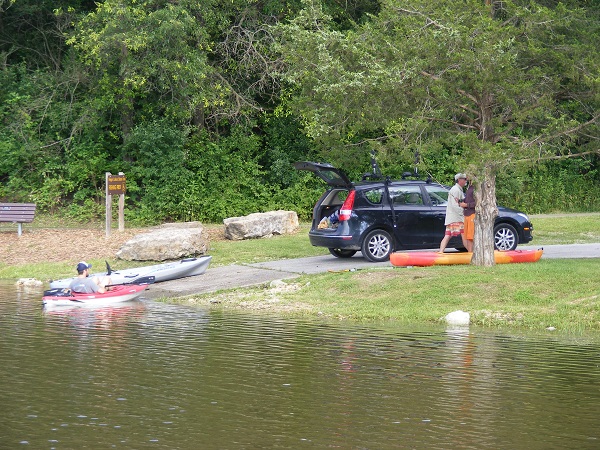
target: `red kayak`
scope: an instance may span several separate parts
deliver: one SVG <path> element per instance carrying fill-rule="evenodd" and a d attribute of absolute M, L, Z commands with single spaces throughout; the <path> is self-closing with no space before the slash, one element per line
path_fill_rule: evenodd
<path fill-rule="evenodd" d="M 129 284 L 127 285 L 118 285 L 110 286 L 109 290 L 103 294 L 97 293 L 89 294 L 72 292 L 68 289 L 52 289 L 43 293 L 42 302 L 45 308 L 68 306 L 92 307 L 99 306 L 104 306 L 129 301 L 138 297 L 149 287 L 148 284 Z"/>
<path fill-rule="evenodd" d="M 390 261 L 392 265 L 400 267 L 413 266 L 451 265 L 462 264 L 470 264 L 471 260 L 473 254 L 468 252 L 456 252 L 450 253 L 428 252 L 415 251 L 411 252 L 395 252 L 390 255 Z M 496 264 L 513 263 L 536 262 L 541 258 L 543 251 L 542 248 L 535 250 L 494 251 L 495 260 Z"/>

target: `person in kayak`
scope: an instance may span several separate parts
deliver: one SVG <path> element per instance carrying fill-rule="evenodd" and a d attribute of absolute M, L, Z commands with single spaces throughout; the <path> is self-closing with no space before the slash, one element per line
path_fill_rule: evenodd
<path fill-rule="evenodd" d="M 106 286 L 111 284 L 110 277 L 106 276 L 100 280 L 97 276 L 93 277 L 89 277 L 89 270 L 92 266 L 83 261 L 78 263 L 76 268 L 78 275 L 69 285 L 69 289 L 74 292 L 81 293 L 105 293 L 107 290 Z"/>

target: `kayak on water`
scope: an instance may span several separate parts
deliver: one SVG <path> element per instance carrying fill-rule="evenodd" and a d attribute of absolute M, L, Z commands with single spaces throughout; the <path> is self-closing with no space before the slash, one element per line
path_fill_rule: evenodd
<path fill-rule="evenodd" d="M 66 306 L 78 306 L 82 307 L 97 306 L 105 306 L 117 303 L 126 302 L 138 298 L 149 287 L 149 283 L 154 280 L 143 283 L 133 284 L 111 285 L 105 293 L 77 293 L 65 288 L 57 288 L 44 291 L 42 302 L 43 306 L 47 308 Z"/>
<path fill-rule="evenodd" d="M 130 269 L 116 270 L 112 270 L 108 264 L 106 272 L 102 272 L 90 274 L 91 277 L 97 277 L 101 279 L 106 276 L 109 276 L 112 284 L 121 284 L 126 283 L 143 276 L 155 276 L 155 282 L 159 282 L 203 274 L 207 269 L 213 256 L 208 255 L 195 258 L 188 258 L 178 261 L 147 266 Z M 51 281 L 50 288 L 68 288 L 72 280 L 77 277 L 73 277 Z"/>

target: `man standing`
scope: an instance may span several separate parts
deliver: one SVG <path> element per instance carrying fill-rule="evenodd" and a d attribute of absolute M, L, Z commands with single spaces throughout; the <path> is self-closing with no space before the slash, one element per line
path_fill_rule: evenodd
<path fill-rule="evenodd" d="M 83 261 L 78 264 L 76 268 L 78 275 L 70 284 L 69 287 L 73 292 L 82 293 L 99 293 L 101 294 L 106 292 L 106 285 L 110 284 L 110 278 L 105 276 L 101 282 L 98 277 L 90 278 L 89 275 L 89 270 L 92 266 Z"/>
<path fill-rule="evenodd" d="M 462 239 L 464 247 L 467 248 L 467 242 L 464 235 L 464 219 L 463 204 L 464 194 L 463 189 L 467 180 L 466 174 L 462 173 L 455 174 L 455 184 L 451 189 L 449 193 L 446 210 L 445 223 L 446 228 L 444 237 L 440 244 L 439 252 L 443 253 L 451 237 L 458 236 L 460 235 Z"/>

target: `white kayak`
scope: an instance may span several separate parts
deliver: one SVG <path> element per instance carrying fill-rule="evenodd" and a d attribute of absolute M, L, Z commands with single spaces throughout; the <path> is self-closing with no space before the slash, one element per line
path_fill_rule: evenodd
<path fill-rule="evenodd" d="M 107 271 L 98 273 L 90 274 L 91 278 L 95 276 L 101 278 L 109 275 L 111 279 L 111 284 L 117 284 L 130 283 L 140 277 L 155 276 L 155 282 L 161 282 L 186 277 L 194 276 L 203 274 L 207 269 L 213 256 L 203 256 L 195 258 L 189 258 L 178 261 L 129 269 L 119 270 L 111 270 L 107 263 Z M 51 281 L 50 288 L 67 288 L 75 277 Z"/>

